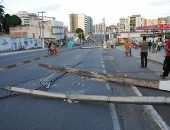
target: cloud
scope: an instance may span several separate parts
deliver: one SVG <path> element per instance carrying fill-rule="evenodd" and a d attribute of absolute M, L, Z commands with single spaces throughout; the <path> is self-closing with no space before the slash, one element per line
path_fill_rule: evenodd
<path fill-rule="evenodd" d="M 152 1 L 148 1 L 148 5 L 151 6 L 160 6 L 158 7 L 163 6 L 169 6 L 170 4 L 170 0 L 150 0 Z"/>
<path fill-rule="evenodd" d="M 34 7 L 29 10 L 29 13 L 31 11 L 35 12 L 36 11 L 46 11 L 51 12 L 55 11 L 53 12 L 60 10 L 60 7 L 62 7 L 58 4 L 53 4 L 49 5 L 45 5 L 38 7 L 40 8 Z"/>
<path fill-rule="evenodd" d="M 101 23 L 102 18 L 105 17 L 106 19 L 106 24 L 110 24 L 119 22 L 119 18 L 122 17 L 126 17 L 130 16 L 134 14 L 141 14 L 142 17 L 150 19 L 161 17 L 165 17 L 169 15 L 170 9 L 170 0 L 14 0 L 4 0 L 3 3 L 4 3 L 6 8 L 11 10 L 16 13 L 16 12 L 24 10 L 28 12 L 36 13 L 39 11 L 46 11 L 45 15 L 51 17 L 55 17 L 57 20 L 62 21 L 68 25 L 69 25 L 69 14 L 72 13 L 83 13 L 87 15 L 92 17 L 94 24 L 99 23 Z"/>

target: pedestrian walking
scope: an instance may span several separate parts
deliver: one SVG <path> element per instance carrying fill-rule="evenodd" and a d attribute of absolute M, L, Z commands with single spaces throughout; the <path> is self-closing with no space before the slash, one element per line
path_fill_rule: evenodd
<path fill-rule="evenodd" d="M 156 46 L 157 46 L 155 41 L 153 41 L 152 44 L 152 53 L 156 53 Z"/>
<path fill-rule="evenodd" d="M 160 40 L 158 42 L 157 52 L 160 51 L 161 51 L 161 46 L 162 44 Z"/>
<path fill-rule="evenodd" d="M 165 50 L 165 57 L 163 65 L 163 73 L 159 76 L 163 79 L 164 79 L 169 75 L 170 69 L 170 39 L 168 39 L 164 48 Z"/>
<path fill-rule="evenodd" d="M 152 44 L 151 39 L 148 44 L 149 51 L 151 51 L 151 48 Z"/>
<path fill-rule="evenodd" d="M 144 35 L 143 40 L 141 43 L 141 68 L 146 68 L 147 66 L 147 62 L 148 48 L 148 44 L 146 40 L 146 35 L 145 37 Z"/>
<path fill-rule="evenodd" d="M 125 56 L 128 56 L 130 45 L 128 38 L 125 42 Z"/>

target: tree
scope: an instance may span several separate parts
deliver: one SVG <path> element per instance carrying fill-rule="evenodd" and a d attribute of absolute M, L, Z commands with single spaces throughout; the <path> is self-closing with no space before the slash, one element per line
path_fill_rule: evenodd
<path fill-rule="evenodd" d="M 11 18 L 12 17 L 8 14 L 6 14 L 4 18 L 3 25 L 3 31 L 8 34 L 9 34 L 10 30 L 9 32 L 9 29 L 12 23 Z"/>
<path fill-rule="evenodd" d="M 77 34 L 80 40 L 84 39 L 84 32 L 81 28 L 77 28 L 76 30 L 76 34 Z"/>
<path fill-rule="evenodd" d="M 14 27 L 18 25 L 21 25 L 21 21 L 22 22 L 20 18 L 16 15 L 12 15 L 11 18 L 11 25 L 9 26 Z"/>
<path fill-rule="evenodd" d="M 20 18 L 16 15 L 14 15 L 10 16 L 9 14 L 5 14 L 4 10 L 2 9 L 4 8 L 1 4 L 0 6 L 0 32 L 3 32 L 9 34 L 10 32 L 9 28 L 12 27 L 14 27 L 18 25 L 21 25 L 21 21 L 22 22 Z"/>
<path fill-rule="evenodd" d="M 3 8 L 4 8 L 1 4 L 0 6 L 0 32 L 4 31 L 3 30 L 3 26 L 4 16 L 4 12 Z"/>

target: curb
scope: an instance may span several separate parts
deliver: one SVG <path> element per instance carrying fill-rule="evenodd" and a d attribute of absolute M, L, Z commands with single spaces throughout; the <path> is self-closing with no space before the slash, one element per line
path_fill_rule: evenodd
<path fill-rule="evenodd" d="M 8 52 L 0 53 L 0 56 L 5 56 L 9 55 L 18 54 L 29 52 L 39 51 L 44 50 L 48 49 L 47 48 L 44 48 L 40 49 L 34 49 L 30 50 L 32 49 L 29 50 L 17 51 L 12 51 Z"/>
<path fill-rule="evenodd" d="M 33 59 L 21 61 L 19 63 L 6 65 L 5 67 L 1 67 L 0 69 L 0 73 L 1 72 L 12 69 L 13 68 L 26 64 L 36 61 L 37 61 L 44 58 L 50 57 L 50 55 L 43 55 L 45 56 L 37 57 L 33 58 Z M 74 48 L 68 49 L 58 52 L 61 53 L 73 50 L 82 48 L 80 47 L 76 47 Z M 17 52 L 13 52 L 13 54 L 17 54 L 22 53 L 30 52 L 30 50 L 29 51 L 23 51 Z M 39 49 L 38 51 L 48 49 L 46 48 L 42 49 Z M 11 53 L 6 53 L 8 54 L 4 54 L 7 55 L 11 55 Z M 31 50 L 32 51 L 36 51 L 38 50 Z M 4 56 L 5 55 L 0 55 L 0 56 Z"/>

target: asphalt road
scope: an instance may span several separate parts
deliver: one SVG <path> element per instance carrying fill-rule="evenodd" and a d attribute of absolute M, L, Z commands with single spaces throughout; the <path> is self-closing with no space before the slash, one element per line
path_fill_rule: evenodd
<path fill-rule="evenodd" d="M 155 79 L 160 79 L 159 75 L 160 75 L 162 67 L 162 65 L 149 61 L 148 66 L 148 68 L 140 68 L 140 59 L 133 57 L 128 57 L 124 56 L 124 52 L 119 49 L 115 49 L 111 50 L 112 49 L 108 50 L 103 50 L 102 52 L 104 59 L 107 72 L 108 73 L 118 74 L 136 77 L 142 78 Z M 123 129 L 132 130 L 137 130 L 135 129 L 141 130 L 145 129 L 149 130 L 153 129 L 155 130 L 160 129 L 158 126 L 157 122 L 153 121 L 153 119 L 155 115 L 151 115 L 151 113 L 142 105 L 134 105 L 120 104 L 116 104 L 117 110 L 118 116 L 119 114 L 120 123 Z M 132 86 L 126 87 L 122 87 L 122 86 L 111 83 L 114 95 L 119 96 L 135 96 L 136 94 Z M 170 113 L 169 105 L 154 105 L 154 110 L 156 110 L 168 127 L 169 125 L 170 127 L 170 122 L 169 117 L 170 117 L 169 113 Z M 153 89 L 141 88 L 139 86 L 138 90 L 145 96 L 170 96 L 169 92 L 154 90 Z"/>
<path fill-rule="evenodd" d="M 24 52 L 25 51 L 18 53 L 14 54 L 10 53 L 8 55 L 0 56 L 1 64 L 0 62 L 0 67 L 3 67 L 10 64 L 16 64 L 22 61 L 26 60 L 30 60 L 34 58 L 37 58 L 38 57 L 47 55 L 47 50 L 45 49 L 46 50 L 41 50 Z"/>
<path fill-rule="evenodd" d="M 80 129 L 96 129 L 100 130 L 109 129 L 113 129 L 112 119 L 109 105 L 100 103 L 87 103 L 89 102 L 81 103 L 70 103 L 66 101 L 59 101 L 28 96 L 18 96 L 2 99 L 0 99 L 0 123 L 1 121 L 0 129 L 6 130 L 7 129 L 13 129 L 17 130 L 22 129 L 63 129 L 61 130 L 67 129 L 71 130 Z M 14 68 L 0 73 L 1 81 L 0 80 L 1 87 L 8 85 L 14 85 L 19 87 L 36 89 L 36 88 L 40 87 L 39 81 L 43 79 L 51 79 L 48 77 L 55 78 L 62 73 L 58 73 L 54 74 L 56 72 L 42 68 L 37 65 L 40 63 L 46 63 L 50 64 L 63 66 L 80 68 L 86 70 L 96 71 L 100 71 L 103 69 L 101 65 L 101 56 L 98 49 L 78 49 L 73 51 L 69 51 L 62 53 L 57 56 L 53 56 L 37 61 L 33 62 L 20 66 Z M 112 91 L 107 89 L 106 88 L 104 83 L 97 81 L 83 79 L 82 77 L 67 74 L 55 81 L 54 85 L 47 91 L 61 92 L 68 93 L 91 94 L 96 94 L 107 95 L 112 94 Z M 2 91 L 1 91 L 1 97 L 7 93 Z"/>
<path fill-rule="evenodd" d="M 100 103 L 79 102 L 75 102 L 28 96 L 22 95 L 18 95 L 13 97 L 0 98 L 0 129 L 5 130 L 9 130 L 13 129 L 17 130 L 24 129 L 22 130 L 33 129 L 45 129 L 80 130 L 110 130 L 114 129 L 129 130 L 158 130 L 160 129 L 157 123 L 153 120 L 151 116 L 145 109 L 143 105 L 116 104 Z M 159 79 L 159 73 L 161 70 L 161 65 L 149 62 L 147 70 L 139 68 L 140 64 L 138 59 L 134 57 L 125 57 L 122 51 L 114 49 L 109 49 L 105 50 L 96 48 L 92 49 L 77 49 L 68 51 L 61 53 L 57 56 L 53 56 L 45 58 L 4 71 L 0 72 L 0 86 L 13 85 L 20 87 L 32 89 L 41 88 L 40 80 L 49 80 L 56 79 L 51 83 L 51 87 L 47 91 L 67 93 L 68 94 L 77 94 L 112 95 L 118 95 L 122 96 L 135 95 L 135 92 L 129 87 L 113 83 L 109 84 L 99 81 L 87 79 L 76 75 L 68 74 L 63 75 L 61 73 L 49 70 L 39 67 L 38 63 L 44 63 L 68 67 L 80 68 L 80 69 L 89 71 L 113 73 L 130 75 L 130 76 L 150 78 L 155 79 Z M 21 55 L 12 55 L 5 58 L 6 56 L 0 57 L 1 63 L 4 65 L 12 64 L 13 62 L 17 63 L 28 58 L 35 58 L 47 54 L 44 50 L 32 53 L 24 53 Z M 167 105 L 155 105 L 154 107 L 161 116 L 167 125 L 170 125 L 169 106 Z M 165 95 L 169 97 L 170 93 L 140 88 L 143 95 Z M 5 90 L 0 90 L 0 95 L 1 97 L 8 94 Z"/>

